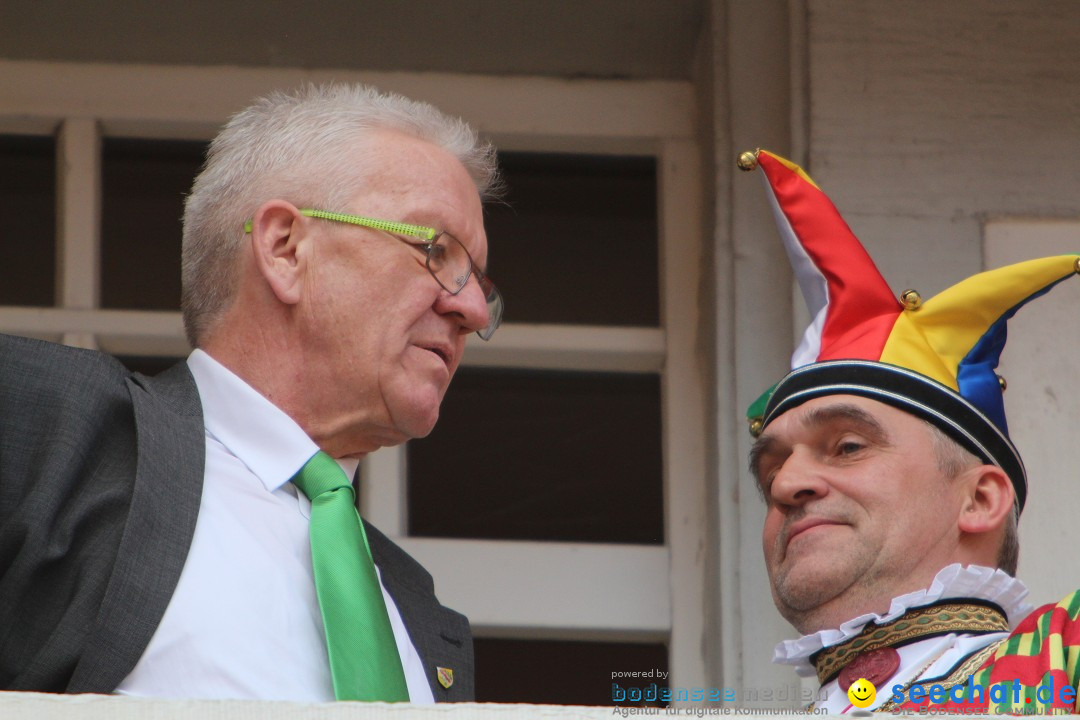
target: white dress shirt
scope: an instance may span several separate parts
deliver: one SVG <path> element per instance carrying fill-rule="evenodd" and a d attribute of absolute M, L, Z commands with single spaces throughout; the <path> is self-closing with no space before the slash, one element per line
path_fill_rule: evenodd
<path fill-rule="evenodd" d="M 321 702 L 334 700 L 323 625 L 314 585 L 309 534 L 310 502 L 289 480 L 319 448 L 288 415 L 204 352 L 196 349 L 187 360 L 201 397 L 207 442 L 204 484 L 198 518 L 188 557 L 173 597 L 142 658 L 116 691 L 121 694 L 175 698 L 264 699 Z M 434 703 L 421 660 L 405 628 L 398 609 L 384 586 L 382 590 L 412 703 Z M 349 478 L 355 473 L 358 461 L 339 461 Z"/>

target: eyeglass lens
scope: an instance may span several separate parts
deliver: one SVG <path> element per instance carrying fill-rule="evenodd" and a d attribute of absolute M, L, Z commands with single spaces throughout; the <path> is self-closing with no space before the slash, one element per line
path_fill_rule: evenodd
<path fill-rule="evenodd" d="M 461 242 L 447 233 L 441 233 L 429 247 L 426 266 L 442 287 L 453 294 L 460 292 L 467 282 L 474 269 L 471 257 Z M 502 310 L 502 301 L 501 296 L 490 279 L 477 273 L 478 280 L 485 297 L 489 318 L 488 326 L 478 331 L 482 339 L 489 339 L 501 322 Z"/>

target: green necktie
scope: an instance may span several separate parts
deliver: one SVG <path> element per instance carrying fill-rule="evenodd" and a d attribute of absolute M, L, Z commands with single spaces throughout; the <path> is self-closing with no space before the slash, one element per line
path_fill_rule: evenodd
<path fill-rule="evenodd" d="M 291 480 L 311 501 L 310 538 L 317 595 L 323 618 L 335 695 L 337 700 L 408 702 L 409 696 L 401 662 L 366 537 L 355 504 L 354 491 L 341 467 L 322 451 L 316 453 Z"/>

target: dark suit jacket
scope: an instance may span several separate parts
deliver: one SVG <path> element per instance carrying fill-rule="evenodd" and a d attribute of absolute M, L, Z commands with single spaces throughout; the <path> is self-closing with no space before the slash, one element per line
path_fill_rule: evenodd
<path fill-rule="evenodd" d="M 170 600 L 187 557 L 199 509 L 204 471 L 205 437 L 197 388 L 184 362 L 153 378 L 131 373 L 109 355 L 0 334 L 0 689 L 80 693 L 110 693 L 130 673 L 152 637 Z M 466 618 L 438 604 L 430 575 L 401 549 L 370 525 L 365 524 L 372 553 L 427 671 L 436 701 L 468 701 L 474 697 L 473 642 Z M 452 668 L 454 681 L 448 690 L 437 682 L 437 667 Z"/>

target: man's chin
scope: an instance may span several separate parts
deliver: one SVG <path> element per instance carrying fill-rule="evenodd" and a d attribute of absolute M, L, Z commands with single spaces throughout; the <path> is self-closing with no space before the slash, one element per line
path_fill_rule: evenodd
<path fill-rule="evenodd" d="M 781 615 L 804 634 L 825 628 L 819 627 L 811 627 L 817 624 L 816 617 L 845 591 L 848 584 L 826 569 L 816 573 L 811 567 L 804 570 L 800 568 L 780 575 L 773 581 L 773 594 L 775 603 Z"/>
<path fill-rule="evenodd" d="M 433 430 L 439 417 L 439 408 L 438 404 L 431 405 L 423 404 L 395 414 L 395 427 L 404 436 L 402 441 L 427 437 Z"/>

